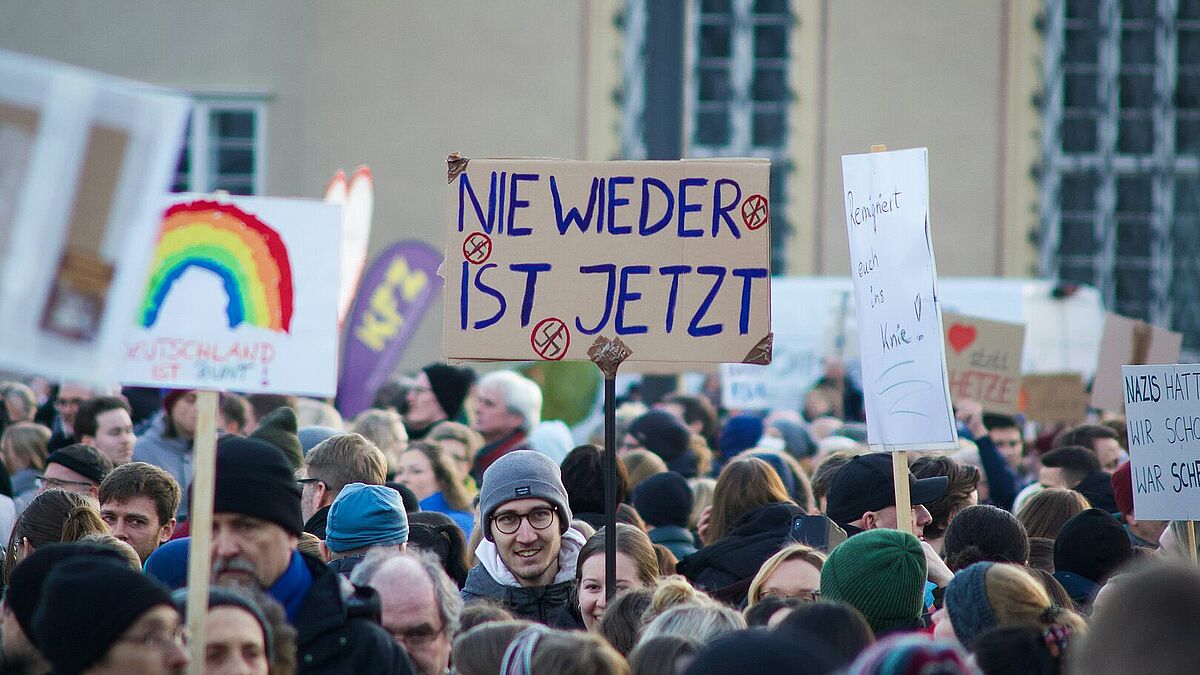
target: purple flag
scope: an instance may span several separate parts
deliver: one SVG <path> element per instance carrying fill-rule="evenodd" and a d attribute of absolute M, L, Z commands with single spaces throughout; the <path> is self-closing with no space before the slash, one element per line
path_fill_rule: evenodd
<path fill-rule="evenodd" d="M 402 241 L 394 244 L 377 257 L 364 273 L 350 312 L 343 326 L 344 339 L 337 395 L 337 409 L 349 419 L 371 406 L 376 390 L 386 382 L 442 283 L 437 271 L 443 257 L 442 253 L 420 241 Z"/>

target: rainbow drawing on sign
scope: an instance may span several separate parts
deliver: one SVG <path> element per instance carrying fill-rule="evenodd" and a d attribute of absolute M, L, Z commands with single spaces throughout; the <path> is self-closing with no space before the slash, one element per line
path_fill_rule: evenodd
<path fill-rule="evenodd" d="M 245 323 L 283 333 L 289 333 L 293 309 L 293 279 L 287 248 L 277 232 L 252 215 L 231 204 L 201 200 L 172 206 L 166 211 L 152 263 L 148 286 L 139 314 L 139 325 L 150 328 L 158 320 L 160 310 L 174 283 L 192 266 L 216 273 L 222 281 L 228 298 L 227 315 L 230 329 Z"/>

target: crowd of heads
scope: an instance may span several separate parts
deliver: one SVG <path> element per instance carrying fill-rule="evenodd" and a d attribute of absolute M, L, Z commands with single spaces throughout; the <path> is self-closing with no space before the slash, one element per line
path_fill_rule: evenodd
<path fill-rule="evenodd" d="M 374 408 L 346 416 L 327 400 L 229 392 L 219 397 L 204 670 L 215 673 L 365 672 L 571 674 L 780 672 L 797 673 L 1055 673 L 1183 672 L 1195 661 L 1192 617 L 1200 606 L 1195 537 L 1188 524 L 1136 518 L 1131 470 L 1117 423 L 1042 428 L 959 401 L 960 448 L 948 453 L 912 453 L 909 465 L 867 446 L 862 399 L 852 373 L 834 363 L 796 410 L 726 411 L 703 393 L 674 392 L 648 403 L 633 388 L 618 409 L 614 457 L 607 457 L 601 426 L 542 419 L 548 404 L 538 383 L 512 369 L 477 374 L 470 368 L 435 363 L 379 389 Z M 177 673 L 186 667 L 193 452 L 202 402 L 197 391 L 117 390 L 36 380 L 0 382 L 0 536 L 4 536 L 4 601 L 0 608 L 0 667 L 11 673 Z M 898 512 L 894 485 L 907 482 L 910 512 Z"/>

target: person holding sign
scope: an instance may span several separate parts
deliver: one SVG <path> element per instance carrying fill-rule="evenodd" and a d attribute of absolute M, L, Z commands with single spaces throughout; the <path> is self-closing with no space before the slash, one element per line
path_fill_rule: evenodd
<path fill-rule="evenodd" d="M 319 560 L 300 553 L 296 548 L 302 528 L 301 493 L 287 458 L 276 446 L 258 439 L 230 437 L 218 443 L 213 503 L 212 582 L 218 585 L 255 585 L 279 602 L 298 633 L 298 661 L 300 673 L 369 672 L 412 673 L 407 656 L 379 624 L 379 603 L 374 591 L 357 587 L 349 594 L 343 593 L 343 579 Z"/>

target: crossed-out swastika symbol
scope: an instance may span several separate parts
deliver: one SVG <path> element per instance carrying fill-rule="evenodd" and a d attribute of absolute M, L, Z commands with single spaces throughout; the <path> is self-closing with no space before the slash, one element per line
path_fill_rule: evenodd
<path fill-rule="evenodd" d="M 485 233 L 479 232 L 475 232 L 470 235 L 464 240 L 462 248 L 463 254 L 466 260 L 471 263 L 476 265 L 481 264 L 489 258 L 492 250 L 492 243 L 489 237 Z"/>
<path fill-rule="evenodd" d="M 531 333 L 531 345 L 536 354 L 544 360 L 561 360 L 568 351 L 570 343 L 570 332 L 562 320 L 554 317 L 550 317 L 538 322 Z"/>
<path fill-rule="evenodd" d="M 769 210 L 768 203 L 765 197 L 756 194 L 749 197 L 742 203 L 741 209 L 741 213 L 744 225 L 751 231 L 758 229 L 768 222 Z"/>

